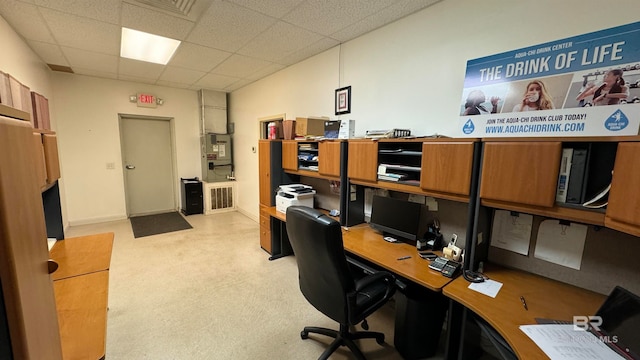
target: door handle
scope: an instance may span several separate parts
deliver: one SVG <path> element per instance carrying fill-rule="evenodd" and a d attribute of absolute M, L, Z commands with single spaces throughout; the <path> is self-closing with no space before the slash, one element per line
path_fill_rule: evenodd
<path fill-rule="evenodd" d="M 133 165 L 126 165 L 125 168 L 130 170 L 135 169 L 135 166 Z"/>

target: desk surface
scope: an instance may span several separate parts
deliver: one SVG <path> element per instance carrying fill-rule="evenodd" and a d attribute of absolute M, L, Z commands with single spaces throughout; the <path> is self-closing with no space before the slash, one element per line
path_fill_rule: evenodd
<path fill-rule="evenodd" d="M 444 294 L 479 315 L 498 331 L 506 340 L 519 358 L 534 359 L 548 359 L 541 349 L 519 329 L 519 325 L 536 324 L 535 318 L 545 318 L 571 321 L 574 315 L 593 315 L 604 301 L 605 296 L 594 292 L 522 271 L 504 268 L 493 264 L 486 266 L 485 273 L 488 277 L 504 284 L 495 299 L 467 288 L 470 283 L 460 276 L 443 289 Z M 524 308 L 519 296 L 525 297 L 528 310 Z"/>
<path fill-rule="evenodd" d="M 58 318 L 58 322 L 61 340 L 63 359 L 104 359 L 106 348 L 106 332 L 108 288 L 108 271 L 104 271 L 61 279 L 53 282 Z"/>
<path fill-rule="evenodd" d="M 449 283 L 452 279 L 445 277 L 439 272 L 433 270 L 428 267 L 430 262 L 419 257 L 415 246 L 404 243 L 390 243 L 383 240 L 382 235 L 371 229 L 368 224 L 361 224 L 347 229 L 343 228 L 343 241 L 345 250 L 351 253 L 361 257 L 386 269 L 433 291 L 440 292 L 445 285 Z M 397 259 L 406 256 L 411 256 L 411 258 L 403 260 Z"/>
<path fill-rule="evenodd" d="M 109 269 L 114 237 L 114 233 L 110 232 L 65 239 L 57 241 L 50 252 L 50 258 L 57 262 L 59 266 L 57 270 L 51 274 L 53 280 L 57 280 Z"/>

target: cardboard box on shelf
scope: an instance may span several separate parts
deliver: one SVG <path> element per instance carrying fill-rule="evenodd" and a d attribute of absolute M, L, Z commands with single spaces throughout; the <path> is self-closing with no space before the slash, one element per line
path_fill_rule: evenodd
<path fill-rule="evenodd" d="M 325 117 L 296 117 L 295 133 L 299 136 L 311 135 L 318 136 L 324 136 L 324 122 L 329 119 Z"/>

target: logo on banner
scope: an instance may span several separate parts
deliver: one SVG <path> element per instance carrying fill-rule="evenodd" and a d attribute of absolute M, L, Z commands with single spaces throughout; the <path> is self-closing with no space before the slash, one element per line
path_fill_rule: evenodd
<path fill-rule="evenodd" d="M 621 130 L 625 128 L 629 125 L 629 121 L 626 115 L 619 109 L 611 115 L 604 123 L 605 128 L 611 131 L 617 131 Z"/>
<path fill-rule="evenodd" d="M 464 125 L 462 130 L 465 134 L 469 134 L 473 133 L 475 129 L 475 125 L 473 123 L 471 119 L 469 119 Z"/>

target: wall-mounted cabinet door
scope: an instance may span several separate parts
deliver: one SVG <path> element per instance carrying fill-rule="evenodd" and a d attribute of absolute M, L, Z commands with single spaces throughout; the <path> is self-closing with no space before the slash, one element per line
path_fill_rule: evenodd
<path fill-rule="evenodd" d="M 378 152 L 378 143 L 371 141 L 355 141 L 353 142 L 349 142 L 348 149 L 349 156 L 348 165 L 348 176 L 350 179 L 377 182 Z"/>
<path fill-rule="evenodd" d="M 555 198 L 562 148 L 562 142 L 487 142 L 484 146 L 484 150 L 480 194 L 481 198 L 508 202 L 546 207 L 553 207 L 555 203 Z"/>
<path fill-rule="evenodd" d="M 56 135 L 52 134 L 42 134 L 42 140 L 44 148 L 47 183 L 51 184 L 60 178 L 60 173 L 58 153 L 57 139 Z"/>
<path fill-rule="evenodd" d="M 341 142 L 337 141 L 323 141 L 318 144 L 318 156 L 319 160 L 318 169 L 320 175 L 329 176 L 339 177 L 340 175 Z"/>
<path fill-rule="evenodd" d="M 298 171 L 298 141 L 291 141 L 283 140 L 282 143 L 282 165 L 283 169 L 293 171 Z"/>
<path fill-rule="evenodd" d="M 640 184 L 640 143 L 636 142 L 632 143 L 620 142 L 618 146 L 610 192 L 609 194 L 605 220 L 605 226 L 632 234 L 636 236 L 640 236 L 640 196 L 637 190 L 638 184 Z"/>
<path fill-rule="evenodd" d="M 420 185 L 422 189 L 434 191 L 468 196 L 470 192 L 470 184 L 473 161 L 474 142 L 428 142 L 422 144 L 422 159 Z"/>
<path fill-rule="evenodd" d="M 44 150 L 41 133 L 33 133 L 33 146 L 35 150 L 35 155 L 34 164 L 36 168 L 36 178 L 40 188 L 46 187 L 47 183 L 47 176 L 46 171 L 44 154 Z"/>

